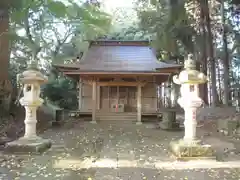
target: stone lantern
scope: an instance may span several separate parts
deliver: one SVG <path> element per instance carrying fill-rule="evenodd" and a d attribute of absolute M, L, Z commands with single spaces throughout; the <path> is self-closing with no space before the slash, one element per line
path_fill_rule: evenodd
<path fill-rule="evenodd" d="M 37 136 L 36 131 L 37 118 L 36 116 L 38 107 L 42 105 L 43 104 L 43 100 L 40 96 L 40 85 L 45 83 L 47 82 L 47 78 L 43 76 L 41 72 L 33 65 L 31 65 L 33 64 L 29 65 L 28 69 L 18 76 L 19 82 L 22 84 L 23 88 L 23 96 L 20 100 L 20 104 L 25 107 L 25 121 L 24 119 L 25 127 L 25 132 L 24 136 L 17 140 L 9 143 L 7 144 L 6 149 L 7 151 L 18 152 L 41 152 L 51 147 L 51 143 L 50 140 L 44 139 L 40 138 L 42 137 Z"/>
<path fill-rule="evenodd" d="M 181 96 L 178 100 L 179 105 L 184 109 L 185 114 L 185 118 L 184 123 L 185 131 L 184 138 L 180 140 L 175 142 L 171 142 L 170 145 L 171 150 L 175 156 L 179 159 L 183 159 L 185 160 L 194 158 L 197 159 L 201 159 L 202 157 L 207 158 L 212 158 L 214 152 L 211 146 L 204 144 L 199 140 L 197 139 L 196 134 L 196 129 L 197 125 L 196 114 L 198 108 L 203 104 L 203 100 L 199 96 L 199 84 L 207 83 L 207 77 L 202 73 L 196 70 L 196 63 L 193 58 L 193 55 L 189 55 L 187 60 L 185 60 L 184 66 L 184 70 L 179 73 L 181 74 L 173 76 L 173 82 L 177 84 L 181 85 L 180 92 Z"/>

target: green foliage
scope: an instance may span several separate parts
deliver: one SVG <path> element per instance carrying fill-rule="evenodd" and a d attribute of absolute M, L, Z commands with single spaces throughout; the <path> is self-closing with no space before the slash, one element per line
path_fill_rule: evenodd
<path fill-rule="evenodd" d="M 54 17 L 56 17 L 61 18 L 66 16 L 68 12 L 66 7 L 62 2 L 56 1 L 48 1 L 48 2 L 47 6 L 49 11 L 51 12 Z"/>
<path fill-rule="evenodd" d="M 44 85 L 42 89 L 44 98 L 45 97 L 47 97 L 48 100 L 58 106 L 65 109 L 72 109 L 76 108 L 78 102 L 76 96 L 76 82 L 75 82 L 72 80 L 65 77 L 60 77 L 49 81 L 48 84 Z"/>
<path fill-rule="evenodd" d="M 0 3 L 0 7 L 3 8 L 16 9 L 17 7 L 17 9 L 21 8 L 22 4 L 22 0 L 1 0 Z"/>
<path fill-rule="evenodd" d="M 138 8 L 138 15 L 140 19 L 140 26 L 146 31 L 152 34 L 153 40 L 153 44 L 162 58 L 164 59 L 168 59 L 172 56 L 177 56 L 183 53 L 188 52 L 193 53 L 195 44 L 194 46 L 193 37 L 196 35 L 193 29 L 190 25 L 190 20 L 188 16 L 183 2 L 178 0 L 174 1 L 170 1 L 166 2 L 165 0 L 161 0 L 159 1 L 154 1 L 149 8 Z M 141 0 L 141 3 L 149 3 L 144 0 Z"/>
<path fill-rule="evenodd" d="M 16 90 L 16 75 L 24 70 L 27 64 L 32 59 L 36 61 L 43 73 L 48 74 L 52 63 L 64 63 L 74 58 L 81 52 L 85 50 L 88 45 L 84 40 L 94 39 L 102 35 L 107 33 L 111 25 L 111 17 L 109 15 L 98 8 L 90 4 L 77 4 L 72 1 L 65 3 L 64 1 L 48 0 L 7 0 L 0 2 L 0 6 L 3 7 L 3 2 L 6 3 L 6 7 L 9 11 L 10 25 L 9 37 L 11 42 L 10 77 Z M 56 76 L 56 78 L 50 80 L 43 88 L 43 96 L 63 108 L 70 108 L 76 106 L 77 102 L 75 84 L 73 80 L 66 78 Z"/>
<path fill-rule="evenodd" d="M 150 40 L 150 34 L 146 32 L 145 31 L 140 29 L 137 25 L 133 25 L 127 28 L 120 29 L 119 31 L 114 31 L 103 37 L 101 37 L 101 39 L 114 40 Z"/>
<path fill-rule="evenodd" d="M 11 25 L 14 33 L 13 38 L 14 42 L 13 45 L 13 50 L 17 49 L 14 46 L 21 46 L 23 51 L 20 58 L 26 57 L 30 60 L 32 56 L 36 61 L 45 60 L 46 65 L 52 62 L 57 63 L 63 63 L 68 57 L 61 58 L 59 55 L 62 49 L 65 44 L 71 44 L 73 39 L 76 39 L 81 42 L 87 39 L 94 39 L 100 35 L 107 32 L 111 23 L 111 18 L 109 15 L 90 5 L 80 5 L 72 2 L 72 3 L 65 4 L 59 1 L 51 0 L 44 1 L 32 0 L 22 0 L 22 7 L 21 11 L 17 10 L 11 13 Z M 17 58 L 19 58 L 18 54 Z"/>

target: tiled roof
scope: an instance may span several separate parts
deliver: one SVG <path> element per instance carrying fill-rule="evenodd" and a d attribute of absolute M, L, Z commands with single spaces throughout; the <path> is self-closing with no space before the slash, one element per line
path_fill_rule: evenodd
<path fill-rule="evenodd" d="M 115 41 L 95 41 L 90 44 L 89 49 L 81 60 L 77 63 L 71 65 L 67 65 L 59 66 L 60 67 L 72 68 L 76 69 L 77 68 L 81 71 L 103 71 L 110 72 L 114 71 L 121 72 L 153 72 L 157 69 L 176 68 L 182 67 L 180 65 L 163 63 L 158 61 L 154 53 L 153 49 L 149 46 L 147 41 L 121 41 L 123 42 Z"/>

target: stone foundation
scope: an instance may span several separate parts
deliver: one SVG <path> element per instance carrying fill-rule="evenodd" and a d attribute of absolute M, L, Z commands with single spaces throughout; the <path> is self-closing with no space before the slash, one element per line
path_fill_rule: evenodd
<path fill-rule="evenodd" d="M 192 160 L 211 159 L 216 159 L 215 155 L 214 157 L 214 152 L 213 148 L 209 145 L 202 144 L 200 141 L 196 141 L 189 143 L 187 143 L 183 140 L 178 140 L 180 141 L 175 141 L 170 143 L 170 149 L 174 156 L 179 160 Z"/>
<path fill-rule="evenodd" d="M 5 152 L 10 153 L 29 153 L 40 154 L 44 152 L 50 148 L 52 143 L 51 142 L 50 140 L 46 139 L 39 138 L 33 139 L 21 138 L 17 140 L 7 143 L 5 148 Z"/>

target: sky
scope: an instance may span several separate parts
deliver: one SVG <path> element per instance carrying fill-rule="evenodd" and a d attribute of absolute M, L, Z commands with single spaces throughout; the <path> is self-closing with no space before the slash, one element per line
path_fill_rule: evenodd
<path fill-rule="evenodd" d="M 134 9 L 134 4 L 135 0 L 102 0 L 99 2 L 102 2 L 104 11 L 112 15 L 113 21 L 114 26 L 112 30 L 115 31 L 117 31 L 123 28 L 125 28 L 137 21 L 137 15 L 135 10 Z"/>

